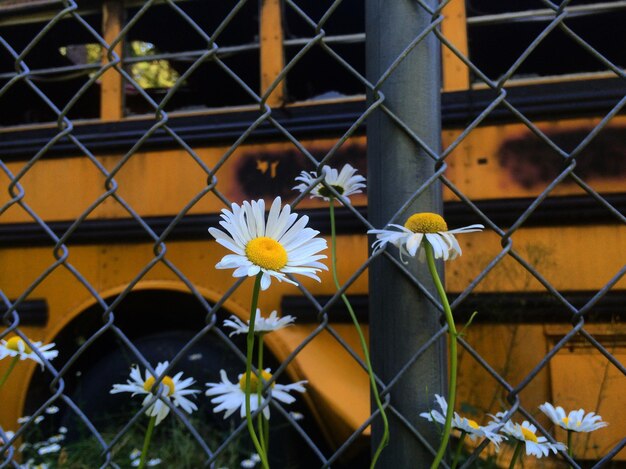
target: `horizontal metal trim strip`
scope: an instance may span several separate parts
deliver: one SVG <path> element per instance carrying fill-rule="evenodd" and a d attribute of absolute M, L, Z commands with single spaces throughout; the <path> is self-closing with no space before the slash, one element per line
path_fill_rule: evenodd
<path fill-rule="evenodd" d="M 604 114 L 626 95 L 626 81 L 619 79 L 599 79 L 558 83 L 516 86 L 507 89 L 507 100 L 526 116 L 533 119 L 567 117 L 583 114 Z M 362 115 L 366 108 L 365 102 L 360 100 L 295 106 L 272 110 L 272 117 L 297 138 L 319 138 L 324 136 L 341 135 Z M 230 143 L 248 129 L 262 112 L 247 110 L 189 116 L 171 116 L 167 124 L 189 145 L 215 145 L 221 143 Z M 92 153 L 127 152 L 156 122 L 142 119 L 108 123 L 80 124 L 74 128 L 73 133 Z M 479 115 L 498 96 L 495 91 L 488 89 L 442 93 L 442 117 L 444 127 L 465 126 Z M 56 128 L 22 130 L 0 132 L 0 153 L 4 161 L 28 159 L 34 155 L 59 132 Z M 160 128 L 146 140 L 142 149 L 179 147 L 173 138 Z M 264 122 L 252 132 L 246 142 L 256 142 L 281 138 L 281 132 L 268 122 Z M 45 154 L 50 157 L 82 156 L 80 150 L 66 138 L 62 138 Z M 503 122 L 516 119 L 506 107 L 501 105 L 490 113 L 484 122 Z M 364 135 L 365 127 L 364 123 L 357 132 Z"/>
<path fill-rule="evenodd" d="M 626 94 L 626 82 L 618 77 L 608 79 L 591 79 L 542 84 L 511 86 L 506 89 L 506 100 L 522 114 L 536 121 L 543 119 L 552 121 L 562 118 L 570 118 L 587 114 L 604 115 L 614 108 Z M 491 89 L 480 89 L 446 93 L 442 94 L 442 111 L 443 125 L 450 127 L 467 125 L 474 119 L 497 98 L 498 92 Z M 499 105 L 485 118 L 484 123 L 493 123 L 520 122 L 505 105 Z"/>
<path fill-rule="evenodd" d="M 544 200 L 531 214 L 522 226 L 529 227 L 562 226 L 573 226 L 597 224 L 613 224 L 622 222 L 613 213 L 593 197 L 586 196 L 572 196 L 550 197 Z M 479 201 L 473 201 L 477 208 L 499 227 L 508 227 L 514 224 L 524 212 L 537 199 L 531 198 L 498 199 Z M 444 203 L 444 215 L 450 227 L 457 227 L 484 222 L 464 203 L 460 202 Z M 619 193 L 615 194 L 602 194 L 602 198 L 621 214 L 626 214 L 626 193 Z"/>
<path fill-rule="evenodd" d="M 331 135 L 345 132 L 362 113 L 365 109 L 364 101 L 350 101 L 346 102 L 291 107 L 272 110 L 272 117 L 297 138 L 318 138 L 322 135 Z M 253 123 L 263 114 L 259 111 L 227 111 L 222 113 L 187 116 L 171 116 L 166 124 L 189 145 L 205 145 L 230 144 L 248 130 Z M 126 152 L 156 124 L 156 120 L 145 120 L 141 119 L 106 123 L 82 124 L 76 125 L 72 134 L 93 153 Z M 31 157 L 60 132 L 54 128 L 46 128 L 0 133 L 0 151 L 4 161 L 19 160 Z M 164 130 L 158 128 L 144 143 L 140 150 L 163 149 L 181 146 Z M 283 134 L 273 125 L 266 121 L 258 126 L 247 139 L 247 143 L 276 139 Z M 65 137 L 57 142 L 45 155 L 52 157 L 83 156 L 75 144 Z"/>
<path fill-rule="evenodd" d="M 522 225 L 526 227 L 602 224 L 614 224 L 620 222 L 615 216 L 595 199 L 587 196 L 547 198 Z M 151 238 L 137 221 L 131 218 L 88 220 L 81 223 L 69 238 L 68 244 L 100 244 L 142 242 L 150 242 Z M 46 232 L 36 223 L 16 223 L 14 224 L 0 224 L 0 246 L 4 248 L 18 246 L 50 246 L 55 244 Z M 476 206 L 498 226 L 502 227 L 511 226 L 535 199 L 531 198 L 503 199 L 474 202 Z M 166 241 L 211 239 L 207 231 L 209 227 L 219 227 L 219 213 L 205 215 L 190 215 L 183 217 L 171 232 Z M 483 222 L 475 212 L 462 202 L 449 202 L 444 205 L 445 217 L 450 227 L 458 227 Z M 347 208 L 339 208 L 335 210 L 337 234 L 341 235 L 364 234 L 367 229 L 356 216 Z M 307 215 L 310 220 L 309 225 L 326 235 L 330 234 L 330 222 L 327 208 L 298 210 L 299 215 Z M 158 236 L 173 222 L 175 217 L 144 217 L 143 219 Z M 622 213 L 626 213 L 626 194 L 604 195 L 605 200 Z M 60 238 L 70 227 L 73 221 L 56 221 L 48 223 L 48 227 Z M 355 207 L 365 219 L 367 215 L 366 207 Z"/>
<path fill-rule="evenodd" d="M 469 320 L 474 311 L 478 312 L 471 323 L 490 323 L 499 324 L 522 323 L 571 323 L 572 314 L 559 300 L 547 293 L 527 292 L 511 292 L 507 293 L 471 293 L 453 313 L 457 322 L 464 323 Z M 624 307 L 626 303 L 626 290 L 609 291 L 584 317 L 586 321 L 599 322 L 623 321 Z M 319 323 L 318 310 L 307 298 L 300 296 L 283 296 L 281 303 L 281 312 L 296 317 L 297 324 Z M 367 295 L 347 295 L 360 323 L 365 324 L 369 322 L 369 301 Z M 338 300 L 327 311 L 330 323 L 351 323 L 352 321 L 342 301 Z M 577 309 L 581 308 L 597 293 L 592 291 L 576 291 L 572 292 L 560 292 Z M 332 296 L 316 296 L 315 299 L 323 306 L 330 300 Z M 450 299 L 454 301 L 455 295 L 450 295 Z"/>
<path fill-rule="evenodd" d="M 16 308 L 19 318 L 19 326 L 30 326 L 43 327 L 47 324 L 49 316 L 48 306 L 46 300 L 40 299 L 35 300 L 25 300 Z M 6 313 L 8 309 L 5 304 L 0 304 L 0 319 Z M 10 316 L 5 324 L 6 325 L 11 324 L 12 319 Z"/>

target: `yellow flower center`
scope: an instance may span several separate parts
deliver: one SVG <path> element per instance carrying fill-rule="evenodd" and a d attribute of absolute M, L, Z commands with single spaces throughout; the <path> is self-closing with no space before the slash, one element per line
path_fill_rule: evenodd
<path fill-rule="evenodd" d="M 521 431 L 523 436 L 525 440 L 530 441 L 531 441 L 537 444 L 538 440 L 536 436 L 532 431 L 525 427 L 521 427 Z"/>
<path fill-rule="evenodd" d="M 563 424 L 567 426 L 569 423 L 569 418 L 567 417 L 566 417 L 562 418 L 562 420 Z"/>
<path fill-rule="evenodd" d="M 29 354 L 32 353 L 32 349 L 20 338 L 16 336 L 13 337 L 7 341 L 6 348 L 13 351 L 18 352 L 20 351 L 19 345 L 22 344 L 23 346 L 23 353 Z"/>
<path fill-rule="evenodd" d="M 255 373 L 251 373 L 250 378 L 250 392 L 254 394 L 258 393 L 261 388 L 260 387 L 261 384 L 259 379 Z M 246 388 L 246 381 L 245 376 L 246 378 L 245 372 L 241 377 L 239 381 L 239 385 L 241 390 L 245 392 Z M 261 373 L 263 381 L 268 381 L 272 378 L 271 374 L 264 370 Z M 272 383 L 271 387 L 274 387 L 274 383 Z"/>
<path fill-rule="evenodd" d="M 475 421 L 471 419 L 466 419 L 468 423 L 469 426 L 474 429 L 479 429 L 480 427 L 480 425 Z"/>
<path fill-rule="evenodd" d="M 171 396 L 175 391 L 175 384 L 170 376 L 165 376 L 161 382 L 161 384 L 168 387 L 168 396 Z M 151 376 L 144 382 L 143 387 L 146 392 L 151 392 L 155 382 L 155 378 Z"/>
<path fill-rule="evenodd" d="M 245 252 L 249 260 L 255 264 L 265 269 L 277 271 L 284 267 L 287 264 L 288 258 L 287 252 L 283 246 L 277 241 L 268 237 L 260 237 L 252 240 L 246 245 Z"/>
<path fill-rule="evenodd" d="M 408 218 L 404 226 L 411 231 L 415 233 L 433 233 L 447 231 L 448 229 L 446 222 L 440 215 L 433 213 L 426 212 L 424 213 L 417 213 Z"/>

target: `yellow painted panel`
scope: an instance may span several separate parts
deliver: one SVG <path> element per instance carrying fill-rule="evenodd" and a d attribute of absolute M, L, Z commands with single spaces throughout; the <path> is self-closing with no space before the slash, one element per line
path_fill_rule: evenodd
<path fill-rule="evenodd" d="M 207 187 L 208 173 L 184 149 L 135 153 L 119 168 L 123 155 L 107 155 L 97 157 L 108 173 L 115 172 L 116 194 L 142 216 L 173 216 L 185 207 Z M 285 201 L 292 200 L 299 194 L 291 188 L 295 185 L 293 179 L 302 170 L 315 170 L 314 166 L 290 142 L 259 145 L 242 145 L 221 164 L 230 147 L 198 148 L 195 152 L 209 171 L 216 168 L 217 190 L 231 201 L 238 202 L 264 197 L 269 200 L 280 194 Z M 19 180 L 25 193 L 24 200 L 42 219 L 52 221 L 75 219 L 86 211 L 91 204 L 107 193 L 106 178 L 88 158 L 77 157 L 64 159 L 41 159 Z M 89 215 L 89 219 L 104 218 L 129 218 L 129 212 L 110 196 Z M 188 209 L 189 214 L 217 213 L 225 206 L 215 195 L 208 193 Z M 365 138 L 355 138 L 343 146 L 339 153 L 342 159 L 356 154 L 364 167 L 365 161 Z M 30 216 L 19 207 L 13 206 L 2 215 L 2 223 L 32 222 Z M 323 155 L 334 145 L 335 139 L 302 142 L 309 152 Z M 11 179 L 0 173 L 0 205 L 10 201 L 7 189 Z M 299 207 L 320 207 L 326 204 L 306 198 Z M 25 163 L 15 162 L 8 165 L 14 175 L 19 173 Z M 351 198 L 355 205 L 363 205 L 366 200 L 362 193 Z"/>
<path fill-rule="evenodd" d="M 465 339 L 487 362 L 492 368 L 514 387 L 544 358 L 549 349 L 544 334 L 543 326 L 524 324 L 495 324 L 473 323 L 465 332 Z M 474 409 L 479 422 L 483 424 L 491 419 L 485 414 L 500 411 L 507 402 L 503 400 L 504 390 L 469 353 L 462 349 L 459 356 L 460 369 L 459 402 L 460 408 Z M 549 391 L 549 377 L 547 371 L 541 371 L 521 393 L 525 408 L 532 409 L 543 403 Z"/>
<path fill-rule="evenodd" d="M 599 290 L 616 275 L 623 266 L 626 258 L 626 227 L 617 225 L 540 227 L 521 229 L 512 236 L 513 249 L 554 287 L 560 291 L 591 290 Z M 449 291 L 461 291 L 475 279 L 502 250 L 500 236 L 488 231 L 483 233 L 474 233 L 457 237 L 464 252 L 462 257 L 446 264 L 446 278 Z M 487 275 L 478 285 L 477 292 L 505 292 L 546 291 L 537 279 L 516 260 L 507 254 Z M 615 284 L 614 289 L 626 289 L 626 278 L 622 278 Z"/>

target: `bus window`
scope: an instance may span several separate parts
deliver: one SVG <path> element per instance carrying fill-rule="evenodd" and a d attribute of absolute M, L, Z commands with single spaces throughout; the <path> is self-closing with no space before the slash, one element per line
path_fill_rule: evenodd
<path fill-rule="evenodd" d="M 145 90 L 155 102 L 159 103 L 178 79 L 208 51 L 208 42 L 202 33 L 214 40 L 219 49 L 217 57 L 248 87 L 258 94 L 260 73 L 258 31 L 258 3 L 248 2 L 232 16 L 223 29 L 219 27 L 235 7 L 233 2 L 209 2 L 198 0 L 177 3 L 174 7 L 168 4 L 156 4 L 143 12 L 125 37 L 125 52 L 127 69 L 139 86 Z M 218 64 L 214 57 L 208 57 L 190 74 L 186 76 L 165 107 L 166 111 L 191 111 L 222 107 L 254 104 L 255 100 L 240 83 Z M 149 113 L 155 110 L 134 86 L 127 83 L 124 87 L 125 95 L 125 115 L 131 115 Z M 126 20 L 130 21 L 139 13 L 140 7 L 127 9 Z M 164 34 L 166 30 L 173 34 Z M 174 31 L 185 31 L 179 34 Z"/>
<path fill-rule="evenodd" d="M 503 2 L 496 0 L 466 0 L 469 55 L 472 62 L 491 79 L 496 80 L 503 76 L 531 44 L 550 24 L 555 17 L 554 11 L 545 8 L 544 2 L 523 0 Z M 519 79 L 536 79 L 544 77 L 588 73 L 606 73 L 611 70 L 605 63 L 581 46 L 565 29 L 557 25 L 547 35 L 514 72 L 512 78 Z M 626 65 L 622 46 L 626 38 L 626 32 L 622 26 L 626 18 L 626 8 L 622 2 L 604 2 L 600 6 L 589 0 L 568 2 L 568 15 L 562 23 L 602 55 L 619 67 Z"/>
<path fill-rule="evenodd" d="M 315 45 L 299 60 L 287 75 L 287 95 L 289 101 L 296 101 L 330 99 L 365 94 L 364 86 L 346 67 L 319 45 Z M 326 34 L 325 43 L 361 75 L 365 76 L 365 58 L 364 9 L 362 3 L 350 0 L 341 3 L 322 27 Z M 287 63 L 293 59 L 310 39 L 315 36 L 315 28 L 297 11 L 293 7 L 286 5 L 284 13 L 285 25 L 285 51 Z M 298 7 L 315 23 L 319 22 L 333 2 L 327 1 L 307 0 L 298 3 Z"/>
<path fill-rule="evenodd" d="M 53 25 L 23 58 L 23 63 L 30 71 L 30 79 L 37 89 L 49 99 L 53 106 L 62 110 L 99 67 L 97 52 L 91 47 L 97 40 L 92 33 L 73 17 L 67 16 Z M 47 102 L 30 86 L 23 80 L 18 80 L 9 87 L 0 98 L 0 108 L 12 111 L 0 113 L 0 127 L 58 121 L 58 116 Z M 36 21 L 11 21 L 11 16 L 4 16 L 3 7 L 0 6 L 0 35 L 9 46 L 0 45 L 0 88 L 7 84 L 15 75 L 17 67 L 21 69 L 13 54 L 20 55 L 30 43 L 48 23 L 49 19 Z M 84 92 L 66 115 L 71 119 L 97 118 L 99 114 L 100 98 L 100 85 L 96 81 Z M 100 33 L 102 19 L 99 13 L 80 15 L 96 32 Z"/>

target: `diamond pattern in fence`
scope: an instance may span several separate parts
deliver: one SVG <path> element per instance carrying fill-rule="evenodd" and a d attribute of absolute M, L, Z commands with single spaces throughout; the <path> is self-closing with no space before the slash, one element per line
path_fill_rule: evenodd
<path fill-rule="evenodd" d="M 129 467 L 138 463 L 151 408 L 169 416 L 155 428 L 148 463 L 192 467 L 253 467 L 258 464 L 244 418 L 216 413 L 205 383 L 229 383 L 239 397 L 246 360 L 246 339 L 223 325 L 232 315 L 248 321 L 254 281 L 214 267 L 227 252 L 206 231 L 220 226 L 220 211 L 247 200 L 265 199 L 267 207 L 278 195 L 329 242 L 337 231 L 338 289 L 330 272 L 320 272 L 321 282 L 291 273 L 260 294 L 258 306 L 266 317 L 272 310 L 295 317 L 295 324 L 265 337 L 270 397 L 262 401 L 256 415 L 271 409 L 268 462 L 274 467 L 367 467 L 383 433 L 381 409 L 370 400 L 366 358 L 344 299 L 345 293 L 368 337 L 376 383 L 390 428 L 390 441 L 377 466 L 430 466 L 439 444 L 440 430 L 418 414 L 431 410 L 436 394 L 445 395 L 448 376 L 444 309 L 425 264 L 389 249 L 372 252 L 366 231 L 403 223 L 414 212 L 443 212 L 451 229 L 481 222 L 484 232 L 459 236 L 463 257 L 445 264 L 446 289 L 460 334 L 457 412 L 483 424 L 487 413 L 505 412 L 504 421 L 528 420 L 549 443 L 566 442 L 572 446 L 549 457 L 575 467 L 617 467 L 626 459 L 622 387 L 625 382 L 624 328 L 619 319 L 626 289 L 623 118 L 626 90 L 621 45 L 624 2 L 534 1 L 527 5 L 478 0 L 382 2 L 286 0 L 207 2 L 196 0 L 74 2 L 66 0 L 1 2 L 0 9 L 0 177 L 5 190 L 0 201 L 2 350 L 20 341 L 29 360 L 1 359 L 0 467 L 31 467 L 46 460 L 54 467 Z M 509 467 L 514 446 L 504 442 L 496 453 L 488 439 L 472 441 L 453 431 L 452 450 L 441 467 Z M 571 438 L 537 409 L 545 402 L 601 413 L 610 426 Z M 339 168 L 348 163 L 367 177 L 367 193 L 347 194 L 323 178 L 324 165 Z M 292 391 L 295 401 L 280 398 L 280 387 L 306 380 L 305 392 Z M 128 380 L 146 400 L 109 392 Z M 199 409 L 188 408 L 173 388 L 199 390 L 189 398 Z M 292 190 L 301 171 L 310 173 L 302 193 Z M 332 224 L 326 202 L 316 194 L 336 199 Z M 36 343 L 55 343 L 56 357 Z M 528 456 L 523 464 L 544 464 Z"/>

